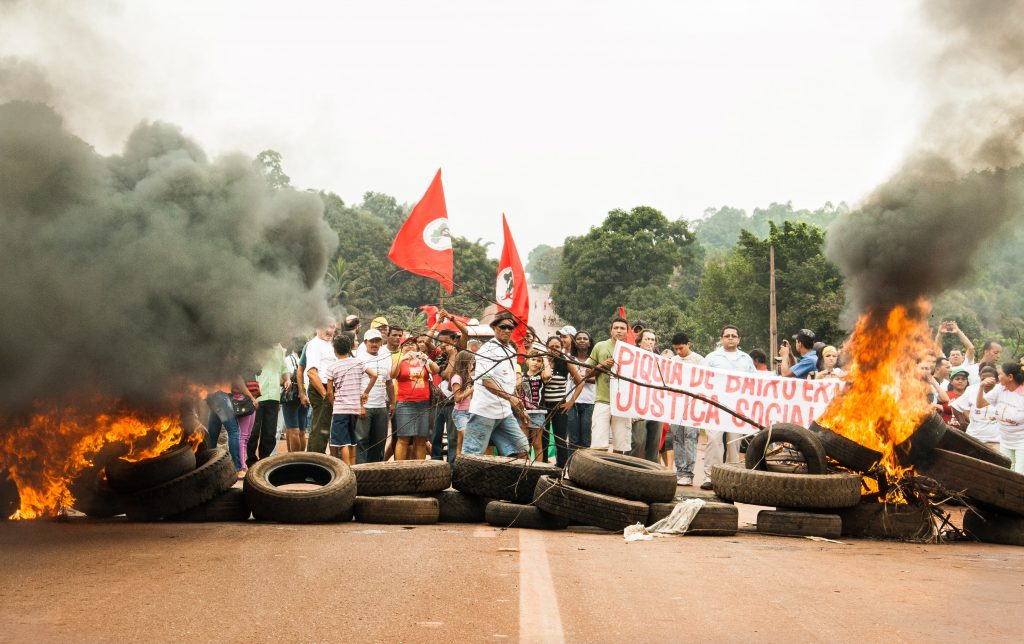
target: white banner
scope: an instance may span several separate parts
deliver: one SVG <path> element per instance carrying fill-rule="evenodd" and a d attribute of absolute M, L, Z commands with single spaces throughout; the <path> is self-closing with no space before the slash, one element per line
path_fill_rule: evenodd
<path fill-rule="evenodd" d="M 839 379 L 817 380 L 804 380 L 779 376 L 769 372 L 743 373 L 695 365 L 660 356 L 623 342 L 618 342 L 614 351 L 615 364 L 613 368 L 622 376 L 645 384 L 689 391 L 705 396 L 763 425 L 779 422 L 788 422 L 807 427 L 827 406 L 843 384 Z M 612 377 L 610 390 L 611 414 L 619 417 L 647 419 L 700 428 L 738 433 L 754 433 L 757 428 L 704 401 L 685 394 L 643 386 Z"/>

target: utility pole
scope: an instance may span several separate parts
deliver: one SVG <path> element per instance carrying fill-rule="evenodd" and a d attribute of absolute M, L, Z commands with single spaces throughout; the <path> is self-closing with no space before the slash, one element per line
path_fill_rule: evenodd
<path fill-rule="evenodd" d="M 769 362 L 770 369 L 774 372 L 776 368 L 776 358 L 778 350 L 778 338 L 776 308 L 775 262 L 774 255 L 774 245 L 770 243 L 769 250 L 770 283 L 769 285 L 770 345 Z"/>

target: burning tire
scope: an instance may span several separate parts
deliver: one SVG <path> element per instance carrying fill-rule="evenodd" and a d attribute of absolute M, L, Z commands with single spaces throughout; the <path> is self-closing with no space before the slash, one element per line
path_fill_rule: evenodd
<path fill-rule="evenodd" d="M 768 447 L 770 443 L 779 442 L 791 443 L 802 455 L 806 463 L 806 474 L 827 474 L 826 452 L 822 442 L 816 434 L 801 426 L 789 423 L 776 423 L 756 433 L 752 438 L 745 453 L 746 469 L 769 470 L 768 457 L 770 453 Z"/>
<path fill-rule="evenodd" d="M 863 472 L 868 470 L 882 459 L 881 453 L 863 446 L 813 422 L 809 428 L 812 433 L 816 434 L 823 446 L 828 457 L 834 460 L 843 467 L 854 471 Z"/>
<path fill-rule="evenodd" d="M 122 497 L 125 512 L 129 518 L 139 520 L 153 520 L 177 514 L 206 502 L 229 489 L 236 482 L 236 471 L 228 451 L 222 448 L 204 450 L 195 456 L 197 467 L 183 475 L 159 485 Z"/>
<path fill-rule="evenodd" d="M 226 522 L 247 521 L 251 513 L 245 500 L 243 490 L 239 488 L 232 487 L 225 492 L 202 504 L 178 514 L 166 517 L 166 521 L 187 522 Z"/>
<path fill-rule="evenodd" d="M 673 500 L 676 489 L 676 477 L 674 472 L 647 460 L 626 455 L 593 450 L 577 450 L 567 463 L 567 472 L 569 479 L 585 489 L 643 502 L 667 502 Z"/>
<path fill-rule="evenodd" d="M 921 473 L 936 480 L 950 491 L 962 493 L 982 506 L 998 511 L 1024 516 L 1024 476 L 1011 470 L 971 457 L 940 449 L 934 449 L 927 463 L 918 468 Z"/>
<path fill-rule="evenodd" d="M 730 503 L 720 503 L 708 500 L 695 517 L 684 535 L 711 536 L 725 536 L 734 535 L 738 530 L 738 509 Z M 677 503 L 651 503 L 646 525 L 649 526 L 671 514 Z"/>
<path fill-rule="evenodd" d="M 353 508 L 356 522 L 383 524 L 405 524 L 420 525 L 437 523 L 439 519 L 439 505 L 437 499 L 430 497 L 392 496 L 356 496 Z"/>
<path fill-rule="evenodd" d="M 534 505 L 551 514 L 601 528 L 617 531 L 636 523 L 646 521 L 649 513 L 649 506 L 642 502 L 625 499 L 583 489 L 565 481 L 561 481 L 549 476 L 541 476 L 537 483 L 534 500 Z"/>
<path fill-rule="evenodd" d="M 17 486 L 14 481 L 10 476 L 8 470 L 0 470 L 0 521 L 5 520 L 20 508 L 20 497 Z"/>
<path fill-rule="evenodd" d="M 488 500 L 484 498 L 463 493 L 456 490 L 447 490 L 431 495 L 438 500 L 439 508 L 439 522 L 446 523 L 485 523 L 485 510 Z"/>
<path fill-rule="evenodd" d="M 1024 517 L 1004 516 L 997 514 L 983 511 L 978 514 L 971 512 L 967 512 L 964 517 L 963 524 L 964 531 L 970 536 L 984 542 L 1020 546 L 1024 546 Z"/>
<path fill-rule="evenodd" d="M 865 497 L 857 506 L 836 512 L 842 520 L 842 536 L 863 537 L 881 539 L 920 540 L 931 536 L 934 526 L 929 514 L 924 508 L 913 505 L 886 503 L 879 503 L 876 497 Z"/>
<path fill-rule="evenodd" d="M 123 513 L 122 497 L 111 489 L 102 466 L 94 465 L 82 471 L 69 486 L 69 490 L 74 498 L 72 508 L 92 518 L 109 518 Z"/>
<path fill-rule="evenodd" d="M 459 491 L 469 494 L 492 499 L 528 504 L 532 502 L 537 481 L 544 475 L 557 476 L 561 474 L 561 469 L 551 464 L 507 457 L 460 454 L 456 456 L 452 474 L 452 486 Z"/>
<path fill-rule="evenodd" d="M 308 452 L 292 452 L 261 459 L 248 470 L 243 486 L 246 500 L 255 518 L 286 523 L 315 523 L 341 520 L 350 513 L 356 494 L 356 479 L 350 467 L 339 459 L 323 454 Z M 313 489 L 283 489 L 281 485 L 310 484 L 317 486 Z"/>
<path fill-rule="evenodd" d="M 759 533 L 788 536 L 815 536 L 833 539 L 840 538 L 842 531 L 842 522 L 840 516 L 833 514 L 823 514 L 807 512 L 798 512 L 778 510 L 760 510 L 757 516 L 756 528 Z"/>
<path fill-rule="evenodd" d="M 486 522 L 492 526 L 504 528 L 521 528 L 547 530 L 553 530 L 564 529 L 568 527 L 568 520 L 548 513 L 535 506 L 510 503 L 499 501 L 493 501 L 487 504 L 485 514 Z"/>
<path fill-rule="evenodd" d="M 352 469 L 357 481 L 357 491 L 360 496 L 374 496 L 414 494 L 440 492 L 450 487 L 452 479 L 452 468 L 446 461 L 428 461 L 395 461 L 354 465 Z"/>
<path fill-rule="evenodd" d="M 895 448 L 896 457 L 903 466 L 917 466 L 924 462 L 935 448 L 947 430 L 947 426 L 938 414 L 932 413 L 925 417 L 909 438 L 898 444 Z"/>
<path fill-rule="evenodd" d="M 853 474 L 828 474 L 824 475 L 802 474 L 789 474 L 746 469 L 738 464 L 714 465 L 711 474 L 712 483 L 716 494 L 728 500 L 743 503 L 776 507 L 803 508 L 838 508 L 855 506 L 860 500 L 861 477 Z"/>
<path fill-rule="evenodd" d="M 196 457 L 191 446 L 186 444 L 177 446 L 155 457 L 133 462 L 125 461 L 122 457 L 112 461 L 106 467 L 107 480 L 114 491 L 124 494 L 132 494 L 148 488 L 154 487 L 188 473 L 196 468 Z"/>
<path fill-rule="evenodd" d="M 935 447 L 968 456 L 1006 468 L 1010 467 L 1010 459 L 1002 454 L 990 448 L 983 442 L 963 431 L 948 428 Z"/>

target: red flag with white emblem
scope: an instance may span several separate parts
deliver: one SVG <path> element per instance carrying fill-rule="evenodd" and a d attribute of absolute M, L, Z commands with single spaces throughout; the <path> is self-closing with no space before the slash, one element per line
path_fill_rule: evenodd
<path fill-rule="evenodd" d="M 503 214 L 504 243 L 498 267 L 496 282 L 495 299 L 500 307 L 510 312 L 518 319 L 519 323 L 512 335 L 512 340 L 520 343 L 525 335 L 529 312 L 529 299 L 525 273 L 509 228 L 505 215 Z"/>
<path fill-rule="evenodd" d="M 438 281 L 450 295 L 453 287 L 453 255 L 451 237 L 441 177 L 440 168 L 423 197 L 416 205 L 408 218 L 396 235 L 388 256 L 395 264 L 410 272 Z"/>

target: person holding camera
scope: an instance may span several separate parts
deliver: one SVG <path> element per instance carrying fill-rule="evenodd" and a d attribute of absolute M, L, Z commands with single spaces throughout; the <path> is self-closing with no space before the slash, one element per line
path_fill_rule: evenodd
<path fill-rule="evenodd" d="M 802 329 L 793 336 L 795 343 L 796 351 L 800 356 L 799 360 L 795 360 L 788 340 L 783 340 L 779 353 L 780 367 L 780 375 L 785 376 L 806 379 L 817 371 L 818 355 L 814 349 L 815 333 L 809 329 Z"/>
<path fill-rule="evenodd" d="M 430 435 L 430 389 L 428 378 L 440 371 L 438 365 L 419 349 L 416 336 L 409 336 L 402 342 L 400 357 L 392 364 L 391 377 L 397 382 L 397 401 L 393 420 L 396 439 L 395 448 L 395 460 L 424 460 L 426 456 L 426 442 Z"/>
<path fill-rule="evenodd" d="M 956 321 L 950 320 L 940 322 L 935 338 L 936 345 L 945 352 L 943 344 L 943 335 L 956 335 L 960 341 L 963 348 L 953 348 L 946 354 L 953 368 L 969 366 L 974 363 L 975 351 L 973 344 L 959 327 Z"/>

